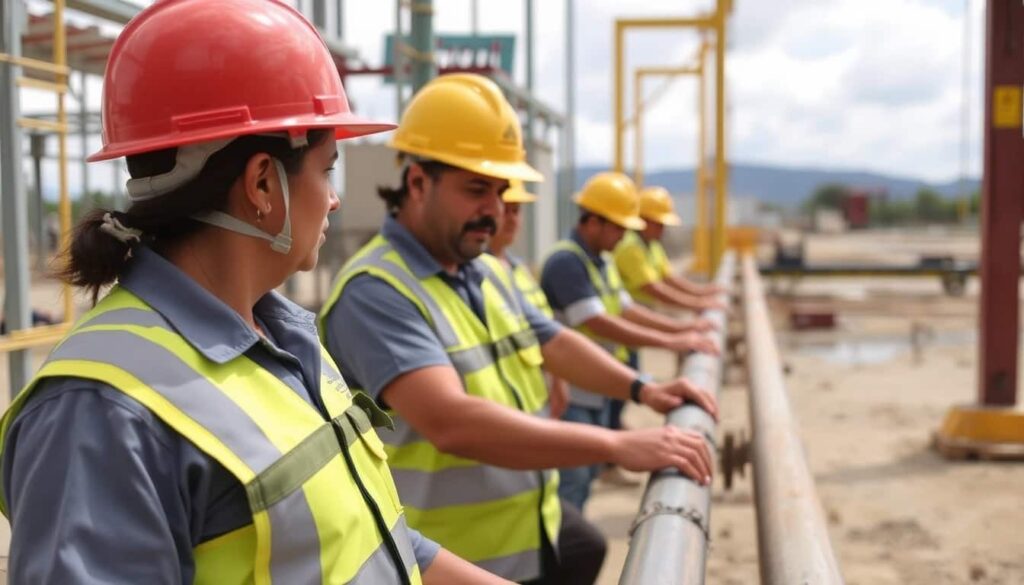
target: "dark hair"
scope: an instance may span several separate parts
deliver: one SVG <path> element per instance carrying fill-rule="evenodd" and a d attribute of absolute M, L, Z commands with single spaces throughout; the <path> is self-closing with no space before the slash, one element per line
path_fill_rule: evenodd
<path fill-rule="evenodd" d="M 378 186 L 377 191 L 380 198 L 384 200 L 389 215 L 393 217 L 398 213 L 408 195 L 408 173 L 411 165 L 406 165 L 402 172 L 400 184 L 398 188 L 394 188 L 383 186 Z M 437 161 L 415 161 L 411 164 L 418 164 L 431 179 L 436 180 L 443 172 L 454 169 L 456 167 Z"/>
<path fill-rule="evenodd" d="M 240 137 L 210 156 L 199 175 L 181 187 L 153 199 L 135 202 L 124 212 L 96 209 L 87 214 L 76 226 L 67 247 L 62 254 L 63 263 L 56 274 L 66 283 L 89 290 L 95 304 L 100 288 L 113 282 L 123 272 L 131 257 L 131 249 L 140 242 L 123 242 L 101 230 L 105 214 L 109 213 L 126 227 L 141 230 L 141 244 L 152 246 L 160 250 L 199 230 L 203 225 L 191 217 L 199 212 L 225 209 L 230 187 L 243 172 L 251 156 L 264 152 L 281 161 L 288 175 L 300 173 L 306 153 L 330 137 L 331 130 L 312 130 L 307 133 L 308 146 L 293 149 L 285 138 L 252 135 Z M 134 178 L 153 176 L 170 171 L 176 164 L 177 148 L 172 148 L 127 156 L 128 173 Z"/>

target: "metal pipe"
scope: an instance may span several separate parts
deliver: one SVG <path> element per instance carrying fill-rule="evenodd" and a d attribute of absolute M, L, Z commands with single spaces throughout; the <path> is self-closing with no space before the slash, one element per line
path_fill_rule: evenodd
<path fill-rule="evenodd" d="M 620 585 L 673 584 L 702 584 L 704 580 L 710 516 L 711 487 L 699 485 L 674 470 L 663 470 L 652 474 L 637 517 L 633 524 L 629 551 L 619 581 Z M 723 357 L 694 353 L 685 360 L 680 374 L 716 395 L 719 391 L 724 361 Z M 695 405 L 688 404 L 669 412 L 666 423 L 684 429 L 696 430 L 710 438 L 714 438 L 715 422 L 709 414 Z M 718 327 L 710 335 L 723 347 L 728 317 L 724 310 L 713 310 L 703 314 Z M 730 287 L 735 271 L 735 257 L 729 254 L 724 257 L 716 276 L 716 283 L 725 288 Z M 728 292 L 720 294 L 720 300 L 728 303 Z"/>
<path fill-rule="evenodd" d="M 0 61 L 0 185 L 2 214 L 4 270 L 4 318 L 8 332 L 25 329 L 32 326 L 29 293 L 27 211 L 27 205 L 22 166 L 22 142 L 17 123 L 19 116 L 19 91 L 16 83 L 21 67 L 11 62 Z M 0 52 L 20 58 L 22 3 L 16 0 L 0 4 Z M 11 398 L 29 381 L 32 371 L 29 353 L 23 349 L 9 352 L 9 390 Z"/>
<path fill-rule="evenodd" d="M 417 92 L 438 74 L 434 58 L 434 42 L 433 17 L 434 13 L 433 0 L 412 0 L 410 9 L 412 14 L 411 20 L 412 72 L 411 78 L 413 94 Z"/>
<path fill-rule="evenodd" d="M 843 580 L 831 545 L 822 509 L 790 406 L 775 338 L 756 261 L 752 254 L 743 256 L 743 303 L 745 320 L 751 428 L 752 435 L 755 499 L 757 519 L 761 582 L 767 585 L 790 585 L 796 583 L 813 583 L 817 585 L 842 584 Z"/>
<path fill-rule="evenodd" d="M 79 76 L 81 87 L 78 97 L 80 108 L 80 119 L 79 136 L 82 156 L 81 161 L 81 188 L 80 197 L 83 204 L 83 208 L 91 207 L 88 197 L 90 196 L 89 179 L 89 163 L 85 160 L 89 150 L 88 140 L 89 140 L 88 124 L 86 122 L 88 114 L 88 101 L 87 97 L 88 87 L 88 74 L 83 71 Z"/>
<path fill-rule="evenodd" d="M 567 231 L 572 220 L 574 206 L 571 200 L 576 184 L 575 150 L 575 20 L 575 0 L 566 0 L 565 29 L 565 76 L 565 121 L 562 127 L 562 134 L 564 142 L 564 186 L 559 198 L 560 208 L 559 235 Z"/>
<path fill-rule="evenodd" d="M 31 222 L 35 231 L 36 268 L 39 273 L 45 272 L 47 255 L 47 244 L 45 222 L 45 209 L 42 185 L 42 160 L 45 154 L 46 135 L 35 133 L 30 135 L 30 154 L 32 159 L 34 186 L 33 204 L 30 210 Z"/>
<path fill-rule="evenodd" d="M 703 275 L 710 275 L 711 265 L 709 257 L 710 245 L 708 238 L 707 171 L 707 90 L 706 63 L 709 44 L 706 39 L 702 41 L 699 59 L 698 92 L 698 157 L 695 190 L 695 215 L 694 240 L 693 247 L 695 262 L 695 271 Z"/>
<path fill-rule="evenodd" d="M 395 27 L 392 46 L 393 53 L 393 79 L 396 95 L 396 112 L 395 119 L 399 120 L 404 110 L 404 97 L 405 63 L 403 47 L 405 42 L 404 33 L 404 29 L 402 17 L 403 13 L 403 0 L 395 0 Z"/>

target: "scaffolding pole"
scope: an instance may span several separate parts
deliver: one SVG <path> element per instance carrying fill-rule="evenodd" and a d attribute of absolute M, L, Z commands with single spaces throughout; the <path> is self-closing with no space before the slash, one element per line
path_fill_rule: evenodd
<path fill-rule="evenodd" d="M 17 80 L 21 75 L 21 67 L 11 60 L 0 60 L 0 188 L 2 192 L 2 218 L 4 250 L 4 319 L 8 332 L 29 329 L 32 325 L 29 290 L 28 249 L 28 215 L 25 185 L 22 170 L 22 141 L 17 122 L 20 118 L 19 95 Z M 0 52 L 15 59 L 20 57 L 21 22 L 24 17 L 20 0 L 4 1 L 0 7 Z M 9 391 L 12 398 L 29 381 L 32 371 L 29 351 L 18 349 L 8 353 Z"/>

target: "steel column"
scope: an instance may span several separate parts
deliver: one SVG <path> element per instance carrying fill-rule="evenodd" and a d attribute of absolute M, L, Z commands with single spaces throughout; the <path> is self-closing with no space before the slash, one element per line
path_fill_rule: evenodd
<path fill-rule="evenodd" d="M 574 205 L 571 198 L 576 186 L 575 149 L 575 18 L 575 0 L 565 0 L 565 98 L 566 102 L 565 111 L 565 120 L 561 130 L 564 142 L 563 187 L 559 195 L 559 236 L 563 236 L 574 218 Z"/>
<path fill-rule="evenodd" d="M 983 405 L 1008 406 L 1016 404 L 1019 322 L 1020 227 L 1024 212 L 1024 138 L 1022 134 L 1022 88 L 1024 84 L 1024 4 L 1019 0 L 988 0 L 987 11 L 983 197 L 980 313 L 978 402 Z"/>
<path fill-rule="evenodd" d="M 652 474 L 631 533 L 630 545 L 619 585 L 639 585 L 704 584 L 707 545 L 707 531 L 710 524 L 710 505 L 711 487 L 698 485 L 674 470 L 663 470 Z M 717 396 L 721 382 L 724 357 L 693 353 L 684 363 L 680 374 Z M 696 430 L 709 437 L 714 437 L 716 423 L 709 414 L 695 405 L 687 404 L 670 412 L 666 423 L 683 429 Z M 703 314 L 718 327 L 710 336 L 724 348 L 728 315 L 720 309 Z M 725 289 L 731 288 L 735 269 L 735 258 L 731 254 L 724 257 L 715 281 Z M 728 293 L 722 293 L 720 300 L 728 303 Z"/>
<path fill-rule="evenodd" d="M 27 212 L 26 192 L 22 170 L 22 141 L 17 122 L 20 117 L 19 96 L 17 78 L 21 76 L 21 67 L 9 62 L 0 62 L 0 184 L 4 251 L 4 319 L 8 332 L 29 328 L 32 324 L 29 290 Z M 0 7 L 0 52 L 20 57 L 21 26 L 24 14 L 21 0 L 4 1 Z M 9 391 L 12 398 L 28 381 L 32 372 L 30 354 L 27 350 L 22 349 L 8 352 Z"/>
<path fill-rule="evenodd" d="M 790 406 L 775 338 L 762 284 L 753 254 L 743 256 L 743 311 L 745 319 L 750 412 L 753 452 L 754 481 L 761 580 L 766 585 L 789 585 L 800 583 L 827 585 L 843 583 L 833 551 L 813 479 L 804 456 L 804 450 Z"/>
<path fill-rule="evenodd" d="M 412 58 L 412 72 L 411 76 L 412 88 L 414 94 L 438 74 L 434 58 L 434 48 L 435 40 L 433 26 L 433 0 L 411 0 L 411 41 L 413 53 Z"/>

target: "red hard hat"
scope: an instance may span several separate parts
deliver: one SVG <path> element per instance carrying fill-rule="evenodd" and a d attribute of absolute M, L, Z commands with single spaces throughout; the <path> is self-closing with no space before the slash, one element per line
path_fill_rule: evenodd
<path fill-rule="evenodd" d="M 352 114 L 332 56 L 318 32 L 297 10 L 277 0 L 159 0 L 130 20 L 113 45 L 105 73 L 102 116 L 102 149 L 87 159 L 95 161 L 249 134 L 285 131 L 297 136 L 315 128 L 335 128 L 338 140 L 391 130 L 396 125 L 370 121 Z"/>

